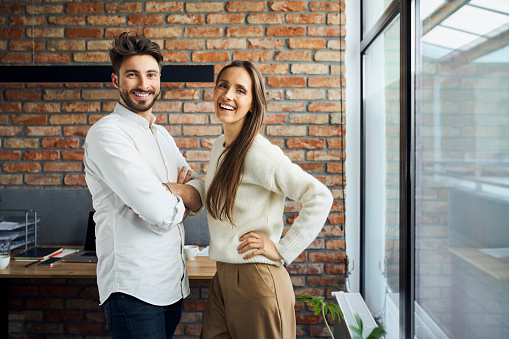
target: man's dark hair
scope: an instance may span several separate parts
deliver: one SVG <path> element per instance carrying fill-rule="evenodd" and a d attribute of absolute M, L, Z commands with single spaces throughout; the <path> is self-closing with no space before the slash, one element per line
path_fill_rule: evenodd
<path fill-rule="evenodd" d="M 163 66 L 163 57 L 161 53 L 159 45 L 156 43 L 143 36 L 138 36 L 136 33 L 124 32 L 116 37 L 114 42 L 110 49 L 109 54 L 114 74 L 118 75 L 120 67 L 124 57 L 136 55 L 150 55 L 155 58 L 159 66 L 160 72 Z"/>

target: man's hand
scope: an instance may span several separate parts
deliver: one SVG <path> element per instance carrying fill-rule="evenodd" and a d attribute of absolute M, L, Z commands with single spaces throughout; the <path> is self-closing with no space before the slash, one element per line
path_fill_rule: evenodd
<path fill-rule="evenodd" d="M 279 261 L 283 259 L 277 250 L 274 243 L 268 238 L 262 235 L 258 234 L 254 232 L 250 232 L 245 234 L 239 239 L 242 243 L 237 247 L 239 254 L 245 253 L 247 251 L 253 249 L 257 249 L 244 256 L 243 259 L 249 259 L 257 255 L 263 255 L 270 259 L 274 261 Z"/>
<path fill-rule="evenodd" d="M 189 185 L 185 184 L 191 180 L 191 170 L 185 167 L 183 167 L 178 169 L 177 183 L 163 183 L 167 190 L 169 189 L 173 195 L 179 195 L 187 209 L 194 212 L 199 210 L 202 206 L 200 195 L 196 189 Z"/>

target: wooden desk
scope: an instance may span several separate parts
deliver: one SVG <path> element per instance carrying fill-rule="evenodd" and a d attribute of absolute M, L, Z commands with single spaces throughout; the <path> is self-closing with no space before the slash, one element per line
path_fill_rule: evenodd
<path fill-rule="evenodd" d="M 7 337 L 8 333 L 8 307 L 9 303 L 8 286 L 8 278 L 96 278 L 96 271 L 97 265 L 94 263 L 72 263 L 60 262 L 52 267 L 47 265 L 41 266 L 38 263 L 27 267 L 24 266 L 30 263 L 29 261 L 21 261 L 11 260 L 8 267 L 0 271 L 0 305 L 0 334 L 0 338 Z M 212 279 L 216 271 L 216 264 L 207 256 L 197 256 L 195 260 L 191 261 L 186 261 L 189 279 Z"/>
<path fill-rule="evenodd" d="M 36 264 L 26 267 L 24 266 L 30 263 L 29 261 L 21 261 L 11 260 L 8 267 L 0 271 L 0 278 L 92 278 L 96 279 L 96 263 L 76 263 L 60 262 L 52 267 L 45 265 L 43 266 Z M 208 256 L 197 256 L 195 260 L 191 261 L 186 261 L 189 279 L 212 279 L 216 271 L 216 267 L 215 262 L 211 260 Z"/>
<path fill-rule="evenodd" d="M 481 270 L 487 273 L 493 277 L 498 280 L 509 280 L 509 258 L 496 258 L 489 255 L 475 248 L 449 248 L 449 251 L 457 256 Z"/>

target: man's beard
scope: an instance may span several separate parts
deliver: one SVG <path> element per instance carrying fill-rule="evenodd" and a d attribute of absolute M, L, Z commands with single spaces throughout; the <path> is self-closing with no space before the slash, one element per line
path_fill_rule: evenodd
<path fill-rule="evenodd" d="M 120 95 L 123 101 L 127 108 L 128 108 L 132 111 L 138 113 L 142 113 L 147 111 L 152 108 L 156 101 L 160 93 L 160 92 L 156 93 L 153 91 L 139 91 L 137 92 L 149 93 L 154 94 L 154 98 L 150 104 L 146 105 L 147 100 L 145 100 L 141 101 L 142 105 L 139 105 L 134 102 L 129 95 L 131 91 L 120 91 Z"/>

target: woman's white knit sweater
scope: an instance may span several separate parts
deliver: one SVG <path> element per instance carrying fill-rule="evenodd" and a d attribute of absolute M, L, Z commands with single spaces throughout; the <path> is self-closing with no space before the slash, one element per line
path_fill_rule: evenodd
<path fill-rule="evenodd" d="M 238 190 L 233 213 L 233 219 L 236 226 L 231 225 L 227 220 L 220 221 L 214 219 L 208 215 L 208 225 L 210 233 L 210 244 L 209 253 L 212 260 L 228 263 L 264 263 L 280 266 L 284 263 L 271 260 L 261 255 L 256 256 L 247 260 L 242 258 L 248 253 L 239 254 L 237 250 L 242 235 L 252 231 L 271 239 L 276 245 L 277 249 L 287 264 L 291 263 L 316 237 L 322 228 L 330 211 L 333 199 L 329 189 L 312 176 L 304 171 L 297 165 L 292 163 L 279 147 L 273 145 L 263 136 L 257 135 L 245 158 L 244 170 Z M 286 197 L 302 203 L 301 211 L 285 236 L 281 238 L 284 223 L 283 218 L 284 205 Z M 217 139 L 212 147 L 210 165 L 205 181 L 205 185 L 207 192 L 215 174 L 219 157 L 223 151 L 224 135 Z"/>

